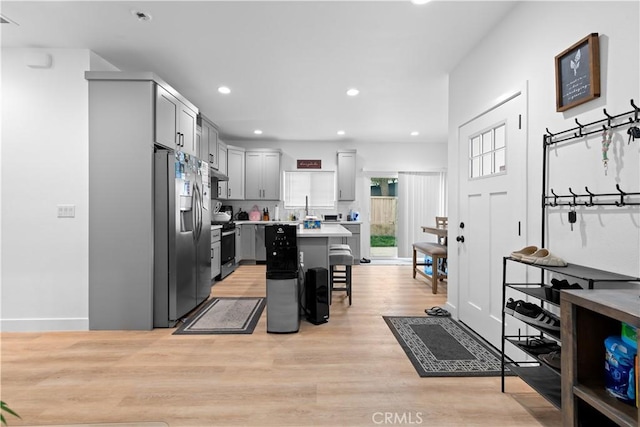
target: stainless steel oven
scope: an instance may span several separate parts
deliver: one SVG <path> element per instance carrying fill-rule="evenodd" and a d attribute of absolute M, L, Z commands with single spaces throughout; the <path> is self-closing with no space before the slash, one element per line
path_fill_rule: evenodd
<path fill-rule="evenodd" d="M 236 267 L 236 259 L 235 254 L 236 250 L 235 245 L 235 223 L 227 222 L 222 225 L 220 257 L 221 258 L 220 279 L 222 279 L 234 271 Z"/>

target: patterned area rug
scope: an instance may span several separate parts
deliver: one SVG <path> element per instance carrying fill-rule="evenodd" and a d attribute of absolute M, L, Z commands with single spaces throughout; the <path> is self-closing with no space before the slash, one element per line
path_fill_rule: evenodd
<path fill-rule="evenodd" d="M 242 298 L 214 298 L 201 309 L 185 321 L 182 326 L 175 331 L 174 334 L 252 334 L 265 306 L 265 298 L 240 297 Z"/>
<path fill-rule="evenodd" d="M 439 377 L 501 376 L 501 359 L 499 354 L 479 336 L 462 324 L 448 317 L 404 317 L 382 316 L 421 377 Z M 514 374 L 505 368 L 505 376 Z"/>

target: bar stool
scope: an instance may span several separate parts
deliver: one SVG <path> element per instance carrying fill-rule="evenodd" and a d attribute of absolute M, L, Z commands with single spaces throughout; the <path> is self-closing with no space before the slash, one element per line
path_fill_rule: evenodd
<path fill-rule="evenodd" d="M 352 294 L 351 292 L 353 256 L 349 247 L 349 250 L 341 249 L 330 249 L 329 254 L 329 260 L 330 268 L 329 277 L 330 283 L 329 302 L 331 305 L 333 291 L 346 291 L 347 295 L 349 298 L 349 305 L 352 305 Z M 335 283 L 344 284 L 344 287 L 335 287 Z M 344 269 L 340 269 L 339 266 L 344 266 Z"/>

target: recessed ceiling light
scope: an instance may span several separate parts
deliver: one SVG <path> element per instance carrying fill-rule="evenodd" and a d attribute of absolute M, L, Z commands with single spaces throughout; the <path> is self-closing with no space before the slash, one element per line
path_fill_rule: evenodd
<path fill-rule="evenodd" d="M 357 96 L 359 94 L 359 90 L 355 88 L 350 88 L 352 89 L 348 89 L 346 93 L 349 96 Z"/>
<path fill-rule="evenodd" d="M 418 136 L 419 134 L 419 132 L 418 131 L 414 131 L 409 135 L 414 136 Z"/>
<path fill-rule="evenodd" d="M 416 5 L 422 5 L 427 3 L 431 0 L 411 0 L 412 3 Z"/>
<path fill-rule="evenodd" d="M 135 10 L 131 10 L 131 14 L 135 16 L 139 21 L 149 21 L 153 18 L 149 14 L 141 11 Z"/>
<path fill-rule="evenodd" d="M 345 135 L 345 131 L 343 130 L 339 130 L 338 132 L 337 130 L 337 135 Z"/>
<path fill-rule="evenodd" d="M 230 88 L 229 88 L 225 86 L 221 86 L 218 88 L 218 92 L 222 94 L 229 94 L 231 92 Z"/>
<path fill-rule="evenodd" d="M 259 129 L 255 129 L 257 130 L 254 130 L 254 134 L 259 135 L 260 135 L 264 132 L 263 131 Z"/>

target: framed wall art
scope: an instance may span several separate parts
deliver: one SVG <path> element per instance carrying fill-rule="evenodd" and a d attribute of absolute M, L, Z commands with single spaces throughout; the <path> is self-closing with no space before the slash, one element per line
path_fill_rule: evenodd
<path fill-rule="evenodd" d="M 556 111 L 561 112 L 594 99 L 600 96 L 600 67 L 599 40 L 598 33 L 591 33 L 555 57 L 556 89 Z"/>

